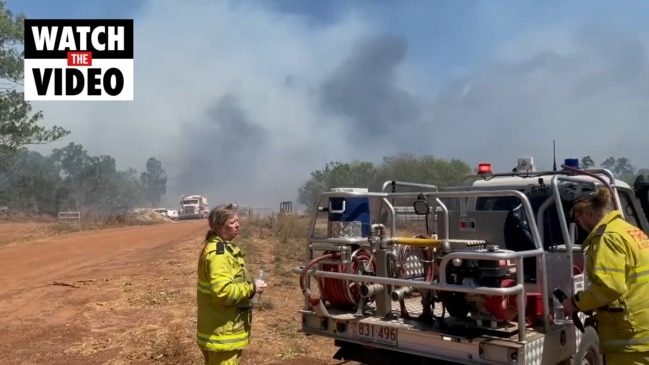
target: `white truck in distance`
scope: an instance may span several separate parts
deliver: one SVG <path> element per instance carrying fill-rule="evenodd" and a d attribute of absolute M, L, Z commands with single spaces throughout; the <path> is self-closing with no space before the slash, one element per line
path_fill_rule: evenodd
<path fill-rule="evenodd" d="M 207 199 L 205 196 L 199 195 L 190 195 L 188 196 L 182 196 L 181 201 L 180 208 L 178 212 L 178 219 L 200 219 L 207 218 L 209 214 L 209 209 Z"/>
<path fill-rule="evenodd" d="M 584 272 L 584 256 L 581 245 L 587 234 L 570 220 L 569 211 L 574 198 L 604 185 L 612 188 L 616 206 L 628 221 L 649 233 L 647 218 L 649 182 L 636 180 L 635 190 L 605 169 L 581 170 L 576 159 L 567 159 L 559 171 L 536 171 L 532 158 L 521 158 L 512 172 L 493 173 L 490 164 L 481 164 L 477 174 L 469 176 L 462 186 L 440 189 L 432 185 L 387 181 L 381 192 L 353 191 L 332 191 L 321 194 L 313 210 L 327 212 L 328 233 L 317 232 L 318 215 L 313 217 L 305 265 L 295 268 L 304 300 L 301 312 L 301 328 L 306 335 L 329 337 L 339 349 L 333 356 L 336 360 L 355 361 L 372 365 L 397 363 L 428 364 L 514 364 L 519 365 L 602 364 L 595 332 L 588 326 L 584 333 L 579 326 L 586 318 L 580 313 L 580 321 L 565 318 L 553 295 L 556 288 L 570 295 L 588 285 Z M 418 228 L 409 223 L 398 227 L 395 214 L 407 204 L 423 219 L 416 223 L 426 227 Z M 404 186 L 409 192 L 397 192 L 395 188 Z"/>

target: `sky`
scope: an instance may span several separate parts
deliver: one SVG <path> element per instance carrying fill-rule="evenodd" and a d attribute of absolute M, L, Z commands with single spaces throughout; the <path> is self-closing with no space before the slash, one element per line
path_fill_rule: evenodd
<path fill-rule="evenodd" d="M 609 156 L 628 157 L 637 168 L 649 167 L 645 154 L 649 114 L 649 24 L 646 20 L 649 2 L 629 0 L 617 5 L 601 0 L 543 1 L 345 0 L 185 0 L 8 0 L 7 8 L 34 18 L 133 18 L 135 22 L 135 102 L 33 102 L 34 108 L 45 112 L 44 125 L 61 125 L 73 133 L 61 141 L 35 148 L 45 153 L 74 141 L 83 145 L 92 154 L 110 154 L 121 166 L 143 170 L 147 157 L 160 158 L 169 176 L 166 203 L 175 206 L 182 194 L 205 194 L 212 205 L 224 201 L 277 209 L 280 201 L 296 199 L 299 186 L 328 161 L 381 161 L 383 157 L 400 153 L 431 154 L 441 158 L 459 158 L 474 166 L 481 162 L 492 162 L 496 171 L 510 171 L 518 157 L 532 156 L 541 169 L 552 167 L 552 140 L 556 140 L 558 159 L 590 155 L 599 163 Z"/>

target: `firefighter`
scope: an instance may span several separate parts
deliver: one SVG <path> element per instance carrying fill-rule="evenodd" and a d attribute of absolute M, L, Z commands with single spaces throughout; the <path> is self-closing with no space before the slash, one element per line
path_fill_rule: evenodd
<path fill-rule="evenodd" d="M 243 253 L 232 241 L 239 233 L 238 207 L 234 203 L 216 207 L 210 213 L 208 219 L 210 228 L 206 236 L 205 242 L 198 261 L 197 306 L 197 344 L 203 353 L 206 365 L 236 365 L 240 363 L 243 348 L 250 343 L 250 331 L 252 315 L 250 300 L 256 293 L 262 293 L 266 286 L 265 282 L 250 279 Z"/>
<path fill-rule="evenodd" d="M 575 201 L 572 210 L 574 221 L 589 233 L 583 244 L 586 255 L 586 275 L 590 282 L 589 287 L 563 302 L 564 310 L 570 317 L 576 311 L 595 314 L 593 320 L 600 339 L 600 349 L 607 365 L 624 365 L 649 364 L 649 279 L 649 239 L 644 232 L 624 220 L 620 212 L 612 209 L 610 188 L 602 188 L 596 192 Z"/>

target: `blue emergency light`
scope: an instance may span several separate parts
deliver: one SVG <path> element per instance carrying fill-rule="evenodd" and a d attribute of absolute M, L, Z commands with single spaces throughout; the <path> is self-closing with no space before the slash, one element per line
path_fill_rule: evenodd
<path fill-rule="evenodd" d="M 579 159 L 573 158 L 568 158 L 564 160 L 564 165 L 569 166 L 567 167 L 578 168 L 576 169 L 580 168 L 579 163 Z"/>

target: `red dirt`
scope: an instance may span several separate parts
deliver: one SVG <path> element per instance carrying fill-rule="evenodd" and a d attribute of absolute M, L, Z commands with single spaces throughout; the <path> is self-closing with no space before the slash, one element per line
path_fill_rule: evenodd
<path fill-rule="evenodd" d="M 4 364 L 150 364 L 201 364 L 201 356 L 194 342 L 195 314 L 195 261 L 206 227 L 205 220 L 72 233 L 33 239 L 38 224 L 0 224 L 0 243 L 20 242 L 0 247 L 0 265 L 4 274 L 0 280 L 0 351 Z M 264 296 L 273 303 L 268 308 L 254 313 L 253 342 L 244 353 L 244 364 L 310 364 L 314 365 L 337 364 L 330 358 L 335 350 L 330 340 L 307 338 L 297 332 L 300 322 L 297 311 L 301 303 L 297 289 L 289 283 L 282 286 L 278 277 Z M 273 244 L 259 238 L 251 237 L 256 253 L 252 265 L 263 264 L 272 274 L 273 268 L 265 265 L 273 260 L 267 245 Z"/>

